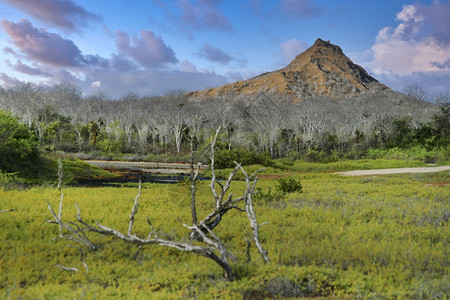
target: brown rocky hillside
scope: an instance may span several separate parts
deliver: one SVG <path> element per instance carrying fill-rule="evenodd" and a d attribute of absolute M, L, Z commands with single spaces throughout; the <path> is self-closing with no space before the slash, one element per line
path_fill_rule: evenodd
<path fill-rule="evenodd" d="M 207 89 L 203 91 L 192 92 L 190 96 L 204 98 L 226 95 L 230 93 L 247 95 L 262 92 L 272 93 L 271 92 L 288 94 L 299 100 L 313 96 L 327 96 L 333 98 L 355 96 L 363 92 L 371 91 L 375 92 L 384 91 L 390 91 L 390 89 L 373 78 L 361 67 L 353 63 L 343 52 L 340 47 L 332 44 L 328 41 L 318 40 L 309 48 L 304 52 L 300 54 L 286 67 L 277 71 L 265 73 L 247 80 L 237 82 L 220 87 Z"/>

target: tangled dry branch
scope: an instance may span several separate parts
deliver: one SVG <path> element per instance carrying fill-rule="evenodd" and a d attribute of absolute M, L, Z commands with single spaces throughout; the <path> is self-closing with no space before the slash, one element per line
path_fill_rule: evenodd
<path fill-rule="evenodd" d="M 269 262 L 268 254 L 260 242 L 258 229 L 263 224 L 258 224 L 252 203 L 252 199 L 257 181 L 255 174 L 248 175 L 239 163 L 235 167 L 223 185 L 217 180 L 214 169 L 214 148 L 220 129 L 220 127 L 216 132 L 211 144 L 211 166 L 212 176 L 210 188 L 215 202 L 215 208 L 198 223 L 196 209 L 196 185 L 199 169 L 194 170 L 193 159 L 191 153 L 191 200 L 192 226 L 183 224 L 190 232 L 188 242 L 181 242 L 160 238 L 147 216 L 147 222 L 150 228 L 147 237 L 139 237 L 133 233 L 133 227 L 136 215 L 139 209 L 139 198 L 141 194 L 141 182 L 139 182 L 139 191 L 135 199 L 129 218 L 128 229 L 126 233 L 120 231 L 98 223 L 92 225 L 85 222 L 82 217 L 79 207 L 75 204 L 77 211 L 76 222 L 63 222 L 62 217 L 63 200 L 64 194 L 61 195 L 58 214 L 54 212 L 52 206 L 48 202 L 48 208 L 54 219 L 47 222 L 59 225 L 59 237 L 73 241 L 91 250 L 96 250 L 98 247 L 92 243 L 85 232 L 94 232 L 98 234 L 112 236 L 127 243 L 139 245 L 135 257 L 145 245 L 156 245 L 173 248 L 185 252 L 189 252 L 209 258 L 218 264 L 224 270 L 224 277 L 228 280 L 235 280 L 229 260 L 235 258 L 231 252 L 213 231 L 219 224 L 226 212 L 233 208 L 246 212 L 252 229 L 252 238 L 264 261 Z M 245 176 L 246 188 L 242 196 L 234 198 L 232 192 L 225 198 L 234 177 L 240 169 Z M 75 268 L 57 265 L 60 269 L 71 271 L 79 271 Z M 84 253 L 78 246 L 81 254 L 81 261 L 87 272 L 87 266 L 83 260 Z M 239 202 L 244 202 L 245 209 L 237 207 Z M 220 192 L 215 191 L 217 184 L 220 188 Z"/>

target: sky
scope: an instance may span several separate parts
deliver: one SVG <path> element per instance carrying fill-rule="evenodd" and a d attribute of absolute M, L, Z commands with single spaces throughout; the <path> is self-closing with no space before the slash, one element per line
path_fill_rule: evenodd
<path fill-rule="evenodd" d="M 399 1 L 391 0 L 141 0 L 0 0 L 0 86 L 11 87 L 22 82 L 31 82 L 50 86 L 60 83 L 70 83 L 79 87 L 85 96 L 101 93 L 115 100 L 132 92 L 140 96 L 162 95 L 175 90 L 194 91 L 247 79 L 262 73 L 281 69 L 320 38 L 339 46 L 353 62 L 360 65 L 379 81 L 398 91 L 416 84 L 431 94 L 450 93 L 450 0 Z"/>

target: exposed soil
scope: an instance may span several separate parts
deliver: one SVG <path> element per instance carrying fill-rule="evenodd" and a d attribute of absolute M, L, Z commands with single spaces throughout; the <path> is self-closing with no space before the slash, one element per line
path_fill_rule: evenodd
<path fill-rule="evenodd" d="M 426 183 L 425 186 L 446 186 L 450 184 L 450 182 L 439 182 L 435 183 Z"/>
<path fill-rule="evenodd" d="M 111 161 L 86 161 L 86 162 L 112 172 L 119 176 L 114 178 L 78 179 L 76 186 L 91 187 L 120 187 L 124 184 L 131 183 L 137 183 L 140 181 L 144 183 L 157 183 L 174 184 L 188 176 L 190 172 L 189 164 L 169 163 L 133 162 Z M 439 167 L 405 168 L 389 169 L 363 170 L 357 170 L 342 172 L 334 172 L 337 174 L 348 176 L 364 176 L 409 173 L 418 173 L 437 172 L 450 170 L 450 166 L 441 166 Z M 280 175 L 261 174 L 257 177 L 268 179 L 278 179 L 294 173 Z M 425 185 L 434 186 L 447 186 L 450 182 L 442 182 L 440 183 L 430 183 Z M 209 178 L 198 178 L 201 180 L 209 180 Z M 203 164 L 202 169 L 207 168 Z"/>
<path fill-rule="evenodd" d="M 342 172 L 336 172 L 336 174 L 347 176 L 358 176 L 381 175 L 391 174 L 412 173 L 421 173 L 438 172 L 443 171 L 450 170 L 450 166 L 441 166 L 439 167 L 427 167 L 405 168 L 387 169 L 365 170 L 357 170 Z"/>

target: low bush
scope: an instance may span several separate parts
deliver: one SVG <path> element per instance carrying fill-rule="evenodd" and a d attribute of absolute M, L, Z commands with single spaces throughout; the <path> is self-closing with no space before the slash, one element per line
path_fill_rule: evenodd
<path fill-rule="evenodd" d="M 274 192 L 270 186 L 266 192 L 259 189 L 257 194 L 254 197 L 257 202 L 275 202 L 280 200 L 284 198 L 289 193 L 302 193 L 302 186 L 300 180 L 292 177 L 288 177 L 284 178 L 279 178 L 275 186 Z"/>
<path fill-rule="evenodd" d="M 1 169 L 11 172 L 19 171 L 23 165 L 27 163 L 28 161 L 36 158 L 38 154 L 37 147 L 38 143 L 35 137 L 28 129 L 25 125 L 20 123 L 15 117 L 10 114 L 0 110 L 0 169 Z"/>
<path fill-rule="evenodd" d="M 329 154 L 322 150 L 318 151 L 319 150 L 309 150 L 304 156 L 306 161 L 315 162 L 326 163 L 337 162 L 339 159 L 339 154 L 337 151 L 333 151 Z"/>
<path fill-rule="evenodd" d="M 25 180 L 18 175 L 18 172 L 11 173 L 0 171 L 0 187 L 1 187 L 6 190 L 20 188 L 24 186 Z"/>
<path fill-rule="evenodd" d="M 245 150 L 239 149 L 233 149 L 231 150 L 220 150 L 216 151 L 215 156 L 215 168 L 219 169 L 228 168 L 234 168 L 235 166 L 234 161 L 242 165 L 242 166 L 246 166 L 258 164 L 265 166 L 270 166 L 274 164 L 268 152 L 257 153 Z M 211 162 L 209 160 L 208 164 Z"/>
<path fill-rule="evenodd" d="M 296 193 L 294 192 L 301 193 L 302 191 L 302 186 L 300 180 L 295 179 L 292 177 L 288 177 L 284 178 L 279 178 L 276 186 L 276 189 L 283 193 L 287 194 L 288 193 Z"/>
<path fill-rule="evenodd" d="M 372 159 L 384 159 L 407 160 L 418 160 L 422 161 L 426 163 L 435 163 L 444 164 L 450 162 L 450 147 L 445 147 L 443 146 L 439 148 L 427 149 L 423 146 L 417 145 L 417 146 L 406 148 L 401 148 L 397 147 L 386 149 L 376 149 L 372 148 L 368 149 L 366 157 Z"/>
<path fill-rule="evenodd" d="M 324 173 L 311 173 L 292 176 L 297 181 L 301 180 L 302 192 L 289 194 L 277 204 L 254 201 L 259 222 L 267 222 L 261 229 L 261 238 L 268 251 L 272 262 L 262 265 L 253 243 L 249 249 L 249 255 L 244 251 L 232 251 L 238 258 L 235 267 L 237 280 L 233 282 L 224 281 L 219 267 L 204 258 L 148 245 L 136 255 L 139 246 L 122 244 L 118 240 L 106 237 L 97 241 L 101 247 L 96 251 L 87 253 L 83 259 L 90 269 L 86 273 L 80 260 L 80 252 L 60 239 L 54 239 L 59 234 L 57 228 L 42 221 L 50 217 L 46 201 L 55 206 L 59 202 L 60 192 L 53 188 L 34 187 L 21 191 L 0 189 L 0 209 L 15 208 L 13 213 L 0 213 L 0 298 L 11 299 L 95 298 L 168 299 L 278 299 L 284 297 L 328 297 L 334 299 L 448 299 L 448 241 L 449 231 L 448 172 L 365 177 L 348 177 Z M 151 229 L 145 217 L 152 221 L 156 233 L 166 232 L 169 238 L 177 239 L 186 235 L 186 228 L 179 225 L 191 221 L 189 189 L 189 181 L 177 185 L 145 184 L 142 191 L 140 212 L 134 226 L 137 235 L 147 235 Z M 126 231 L 137 187 L 78 188 L 68 187 L 65 191 L 63 216 L 74 219 L 76 214 L 75 201 L 83 210 L 83 218 L 90 223 L 96 221 Z M 227 246 L 234 250 L 243 248 L 242 231 L 236 230 L 236 224 L 247 224 L 246 214 L 233 209 L 216 230 Z M 210 187 L 207 182 L 199 182 L 198 199 L 198 214 L 204 216 L 211 207 Z M 261 178 L 256 185 L 264 191 L 281 185 L 274 178 L 277 173 L 268 178 Z M 369 169 L 375 161 L 350 161 L 345 168 L 354 167 L 360 162 Z M 79 272 L 61 271 L 55 264 L 78 268 Z M 232 188 L 245 189 L 245 182 L 235 181 Z M 245 168 L 250 173 L 261 166 Z M 338 166 L 331 164 L 324 164 L 324 168 Z M 275 170 L 268 167 L 264 172 Z M 293 183 L 287 186 L 299 186 Z"/>

